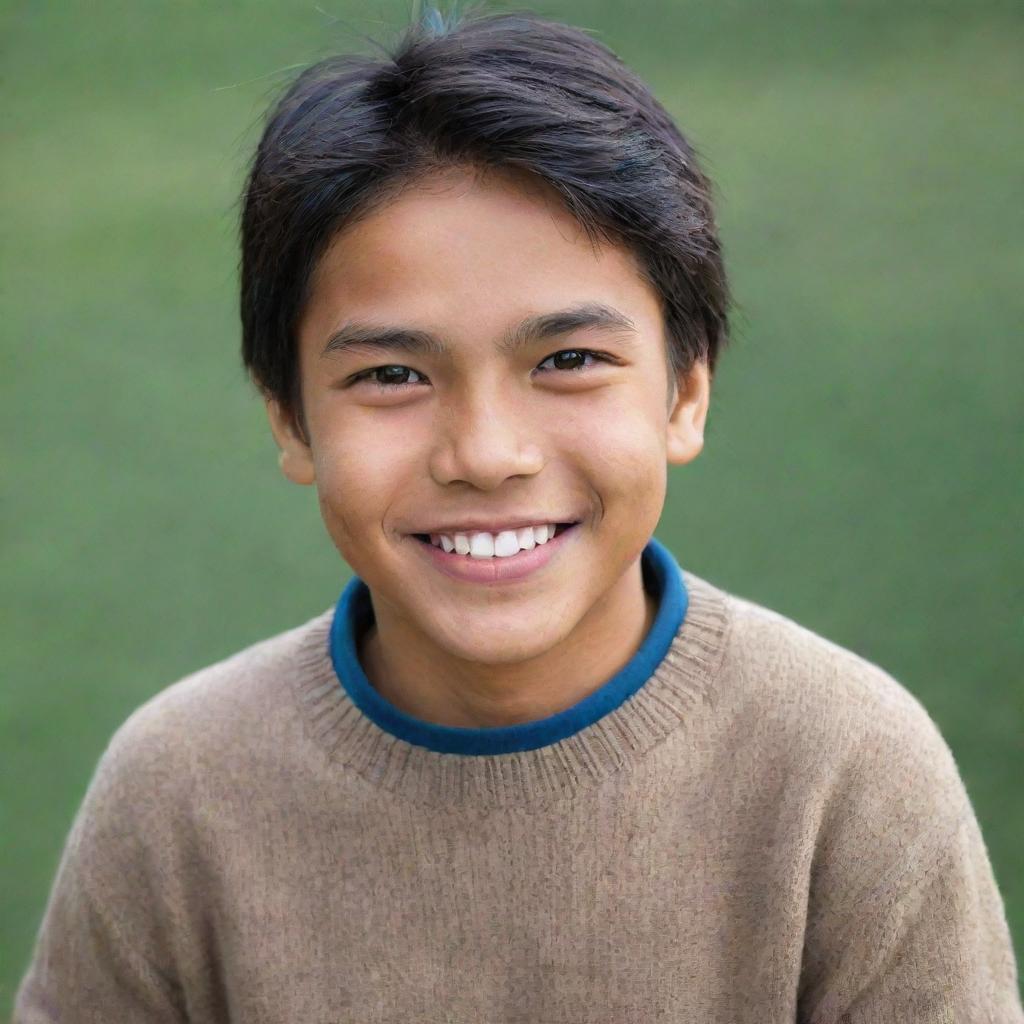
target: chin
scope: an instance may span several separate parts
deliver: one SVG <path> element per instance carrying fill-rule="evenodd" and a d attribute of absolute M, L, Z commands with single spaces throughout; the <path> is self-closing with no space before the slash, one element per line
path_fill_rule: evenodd
<path fill-rule="evenodd" d="M 521 663 L 543 655 L 558 643 L 563 637 L 548 628 L 541 630 L 526 625 L 514 630 L 503 629 L 505 617 L 499 615 L 493 624 L 468 621 L 463 617 L 449 629 L 444 628 L 427 630 L 436 645 L 442 648 L 451 656 L 472 663 L 493 665 Z"/>

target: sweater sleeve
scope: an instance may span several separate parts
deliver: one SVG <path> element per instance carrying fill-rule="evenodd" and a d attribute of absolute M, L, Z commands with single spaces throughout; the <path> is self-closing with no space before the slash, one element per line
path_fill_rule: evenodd
<path fill-rule="evenodd" d="M 166 767 L 161 766 L 159 747 L 146 745 L 146 731 L 137 720 L 130 729 L 122 725 L 101 757 L 66 840 L 26 974 L 16 994 L 13 1024 L 91 1024 L 126 1020 L 142 1024 L 183 1024 L 187 1021 L 169 933 L 169 894 L 162 881 L 169 876 L 166 839 L 171 829 Z"/>
<path fill-rule="evenodd" d="M 949 747 L 922 706 L 907 693 L 909 699 L 879 716 L 883 724 L 866 731 L 847 767 L 847 781 L 831 810 L 814 865 L 800 988 L 800 1023 L 818 1024 L 1024 1024 L 1014 952 L 1004 908 L 979 824 Z"/>
<path fill-rule="evenodd" d="M 840 1019 L 845 1024 L 884 1024 L 913 1021 L 925 1024 L 967 1021 L 988 1024 L 1024 1024 L 1011 940 L 990 862 L 974 813 L 968 813 L 932 865 L 928 865 L 905 891 L 892 892 L 880 908 L 876 949 L 868 970 L 860 976 L 860 989 Z M 846 1001 L 841 997 L 820 1020 L 829 1021 Z"/>

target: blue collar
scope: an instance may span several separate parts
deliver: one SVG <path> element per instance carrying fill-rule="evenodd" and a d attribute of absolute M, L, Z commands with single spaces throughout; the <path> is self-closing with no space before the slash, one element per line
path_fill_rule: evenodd
<path fill-rule="evenodd" d="M 443 753 L 471 755 L 493 755 L 540 748 L 570 737 L 616 709 L 641 688 L 664 658 L 686 615 L 688 597 L 680 568 L 671 552 L 653 536 L 640 556 L 645 588 L 658 600 L 658 610 L 648 634 L 630 661 L 603 685 L 573 706 L 543 719 L 509 726 L 472 728 L 437 725 L 407 714 L 380 695 L 367 678 L 358 659 L 356 641 L 373 620 L 369 588 L 359 576 L 352 576 L 337 602 L 330 633 L 330 655 L 337 676 L 352 702 L 381 729 L 409 743 Z"/>

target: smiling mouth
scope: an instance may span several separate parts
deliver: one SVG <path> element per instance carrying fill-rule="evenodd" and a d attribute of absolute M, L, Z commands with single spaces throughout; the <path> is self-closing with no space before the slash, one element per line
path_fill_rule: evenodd
<path fill-rule="evenodd" d="M 498 534 L 485 534 L 481 535 L 490 540 L 489 553 L 481 553 L 474 555 L 469 552 L 448 551 L 440 544 L 439 535 L 433 535 L 438 538 L 437 543 L 432 541 L 429 534 L 413 534 L 417 541 L 427 546 L 440 549 L 456 557 L 465 558 L 509 558 L 535 547 L 539 547 L 558 537 L 573 526 L 578 526 L 579 522 L 556 522 L 554 534 L 545 541 L 536 541 L 525 546 L 519 546 L 518 550 L 511 551 L 507 554 L 498 554 L 494 549 L 497 538 L 509 534 L 519 534 L 520 530 L 505 530 Z M 466 534 L 458 536 L 467 538 L 471 544 L 474 538 L 481 536 L 480 531 L 472 530 Z"/>

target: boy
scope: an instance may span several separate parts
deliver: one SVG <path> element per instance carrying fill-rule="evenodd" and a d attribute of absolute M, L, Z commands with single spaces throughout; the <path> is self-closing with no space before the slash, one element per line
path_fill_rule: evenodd
<path fill-rule="evenodd" d="M 985 845 L 951 752 L 920 702 L 876 665 L 689 572 L 652 536 L 664 504 L 667 464 L 686 465 L 701 452 L 714 364 L 727 339 L 727 288 L 707 182 L 687 142 L 636 76 L 583 32 L 524 13 L 444 21 L 434 12 L 405 36 L 391 59 L 329 60 L 301 74 L 270 115 L 247 182 L 242 219 L 243 359 L 263 394 L 285 477 L 316 489 L 326 529 L 355 574 L 333 609 L 176 683 L 138 709 L 111 739 L 72 828 L 16 1009 L 17 1022 L 516 1022 L 1023 1022 L 1010 936 Z"/>

